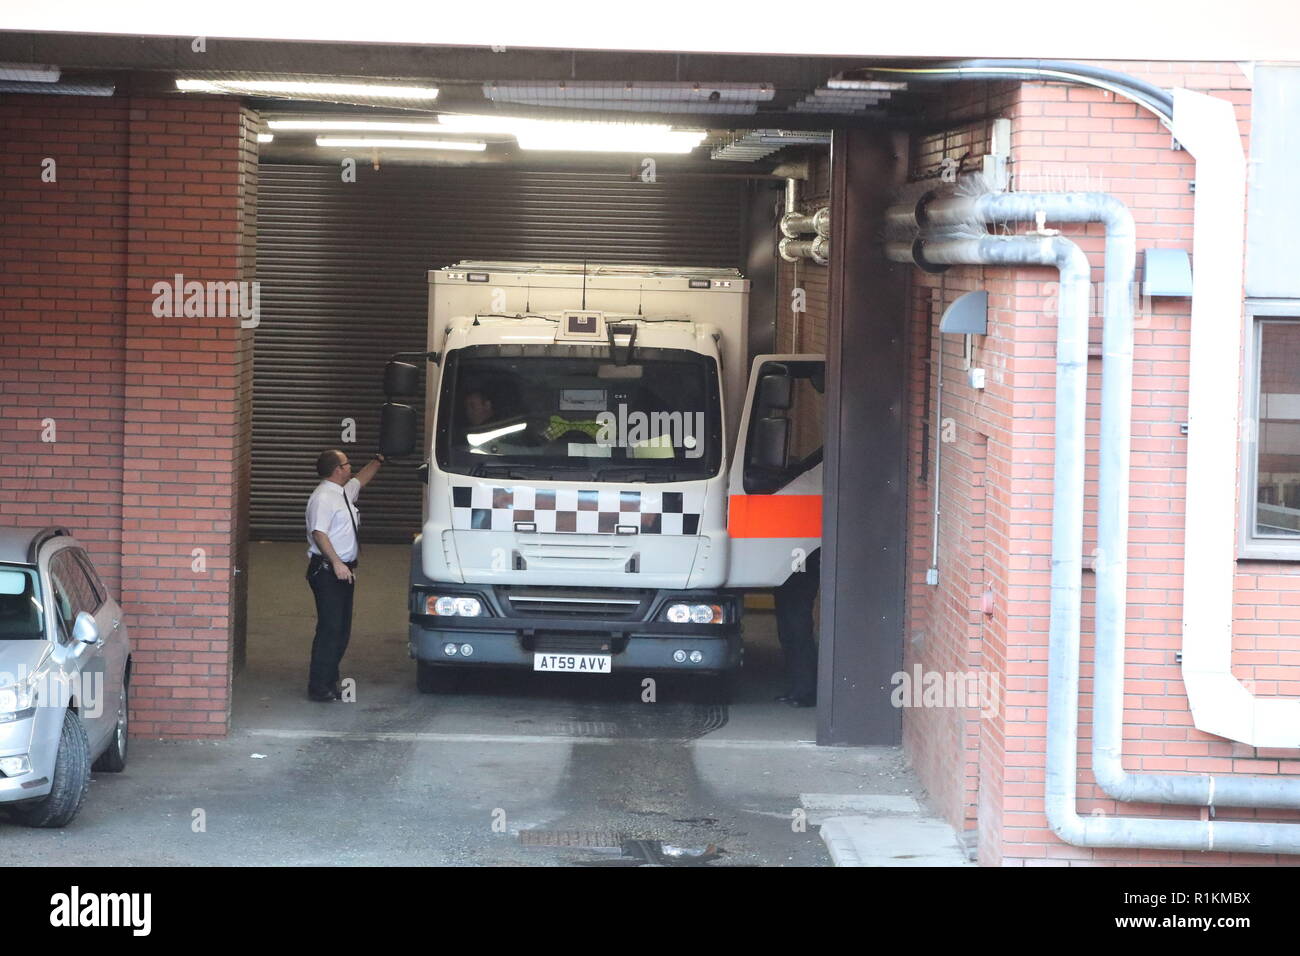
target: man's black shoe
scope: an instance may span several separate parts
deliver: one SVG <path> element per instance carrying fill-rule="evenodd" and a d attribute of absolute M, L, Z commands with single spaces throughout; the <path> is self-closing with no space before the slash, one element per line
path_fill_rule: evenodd
<path fill-rule="evenodd" d="M 319 702 L 329 702 L 337 699 L 333 689 L 315 689 L 309 688 L 307 694 L 309 700 Z"/>

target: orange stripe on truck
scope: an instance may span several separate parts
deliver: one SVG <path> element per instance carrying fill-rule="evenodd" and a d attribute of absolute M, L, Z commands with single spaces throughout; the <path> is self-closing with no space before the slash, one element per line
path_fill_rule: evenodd
<path fill-rule="evenodd" d="M 817 495 L 729 495 L 728 530 L 732 538 L 820 538 L 822 533 L 822 495 Z"/>

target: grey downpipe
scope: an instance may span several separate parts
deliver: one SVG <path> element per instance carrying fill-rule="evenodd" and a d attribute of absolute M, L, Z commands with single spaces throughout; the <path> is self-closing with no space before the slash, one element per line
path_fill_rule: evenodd
<path fill-rule="evenodd" d="M 926 584 L 932 586 L 937 586 L 939 578 L 938 558 L 941 511 L 941 460 L 943 421 L 944 375 L 943 334 L 938 334 L 937 339 L 937 366 L 935 448 L 935 459 L 934 502 L 932 522 L 932 556 L 931 565 L 927 572 Z"/>
<path fill-rule="evenodd" d="M 1300 779 L 1294 777 L 1132 773 L 1123 769 L 1124 674 L 1126 647 L 1127 579 L 1133 352 L 1133 290 L 1136 256 L 1135 230 L 1131 214 L 1122 202 L 1106 194 L 1007 194 L 919 201 L 914 216 L 938 228 L 976 222 L 1032 220 L 1042 211 L 1051 222 L 1102 222 L 1106 228 L 1099 488 L 1092 771 L 1099 785 L 1114 799 L 1126 802 L 1289 809 L 1300 808 Z"/>
<path fill-rule="evenodd" d="M 992 237 L 931 242 L 886 242 L 887 257 L 935 269 L 950 264 L 1055 266 L 1060 273 L 1056 365 L 1055 432 L 1049 635 L 1048 724 L 1045 812 L 1052 831 L 1065 842 L 1085 846 L 1269 853 L 1300 853 L 1300 825 L 1247 822 L 1184 821 L 1133 817 L 1080 817 L 1077 811 L 1077 760 L 1081 593 L 1089 293 L 1090 270 L 1086 257 L 1074 242 L 1058 237 Z"/>

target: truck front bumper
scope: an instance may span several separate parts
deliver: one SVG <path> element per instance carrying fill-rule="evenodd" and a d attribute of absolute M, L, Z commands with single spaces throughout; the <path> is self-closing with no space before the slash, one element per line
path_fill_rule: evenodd
<path fill-rule="evenodd" d="M 489 666 L 533 669 L 536 654 L 609 654 L 612 672 L 669 672 L 719 674 L 740 668 L 743 652 L 740 623 L 742 597 L 728 593 L 661 591 L 647 597 L 631 618 L 524 616 L 512 614 L 508 599 L 490 586 L 471 589 L 461 586 L 437 590 L 440 594 L 477 596 L 494 616 L 448 617 L 415 613 L 428 589 L 413 591 L 409 634 L 411 656 L 424 664 L 450 667 Z M 715 624 L 675 624 L 661 619 L 665 606 L 677 602 L 721 605 L 726 611 L 724 622 Z M 699 661 L 690 660 L 694 651 Z"/>

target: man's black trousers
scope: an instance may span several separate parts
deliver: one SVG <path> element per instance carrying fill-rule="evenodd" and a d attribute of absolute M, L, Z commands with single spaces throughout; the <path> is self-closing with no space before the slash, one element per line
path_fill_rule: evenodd
<path fill-rule="evenodd" d="M 307 577 L 315 598 L 317 624 L 312 646 L 308 685 L 309 692 L 324 692 L 334 690 L 340 680 L 339 666 L 349 643 L 353 608 L 354 582 L 339 580 L 328 563 L 312 561 L 309 567 Z"/>
<path fill-rule="evenodd" d="M 814 639 L 813 613 L 820 582 L 820 548 L 806 559 L 805 571 L 792 573 L 787 582 L 774 590 L 774 600 L 779 642 L 784 652 L 788 685 L 787 695 L 798 700 L 808 702 L 815 700 L 817 687 L 817 645 Z"/>

